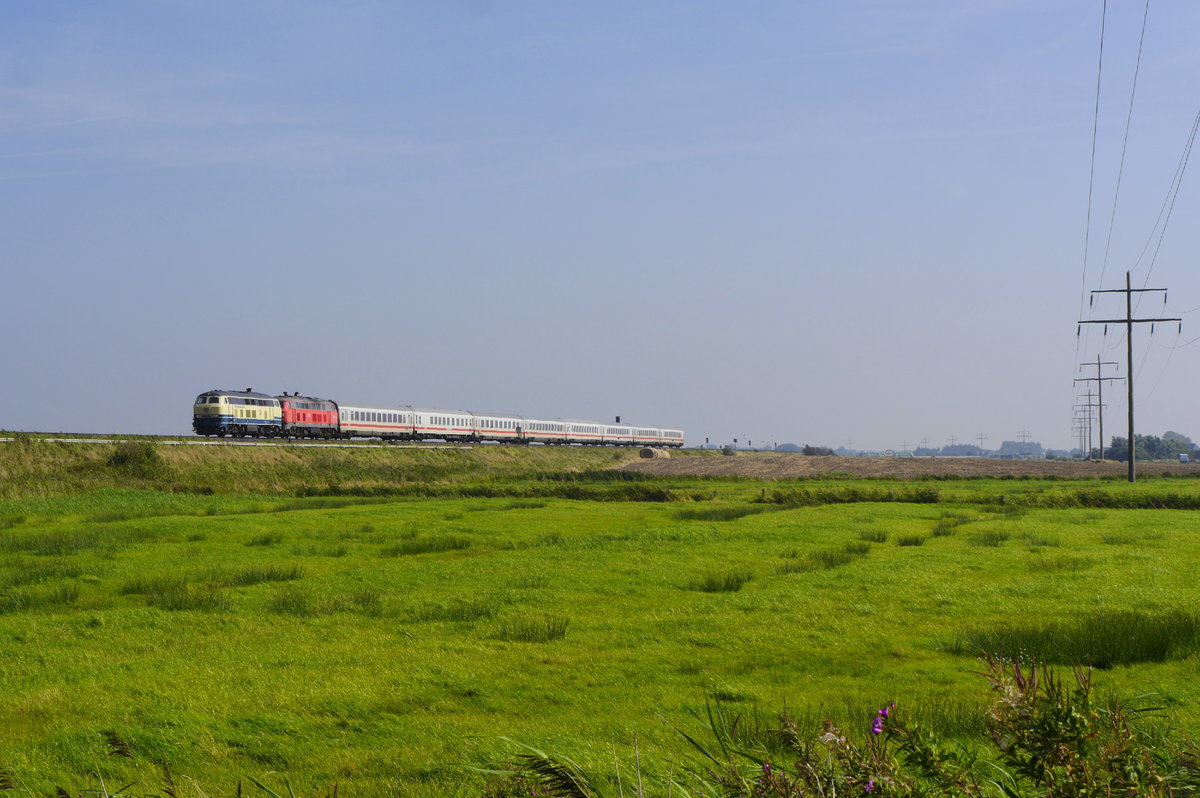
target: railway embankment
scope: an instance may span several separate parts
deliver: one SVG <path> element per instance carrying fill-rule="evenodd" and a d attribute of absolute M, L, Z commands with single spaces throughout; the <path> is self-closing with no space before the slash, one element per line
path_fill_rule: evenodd
<path fill-rule="evenodd" d="M 403 486 L 509 481 L 609 469 L 638 458 L 637 449 L 484 445 L 454 448 L 361 446 L 248 446 L 230 445 L 180 446 L 141 437 L 86 445 L 34 435 L 18 435 L 0 445 L 0 500 L 56 496 L 112 488 L 144 488 L 188 493 L 247 494 L 312 494 L 369 493 Z"/>

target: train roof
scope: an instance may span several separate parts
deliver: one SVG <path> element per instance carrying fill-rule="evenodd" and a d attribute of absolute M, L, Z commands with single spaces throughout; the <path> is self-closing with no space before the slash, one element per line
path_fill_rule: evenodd
<path fill-rule="evenodd" d="M 230 395 L 246 397 L 251 397 L 271 399 L 275 399 L 276 397 L 265 393 L 257 392 L 250 390 L 243 391 L 215 389 L 198 394 L 199 396 L 222 395 Z"/>
<path fill-rule="evenodd" d="M 472 414 L 478 417 L 494 418 L 512 420 L 533 420 L 521 415 L 510 413 L 490 413 L 476 412 Z"/>
<path fill-rule="evenodd" d="M 373 410 L 402 411 L 412 411 L 417 409 L 409 405 L 388 405 L 372 403 L 342 402 L 338 402 L 339 407 L 346 408 Z"/>
<path fill-rule="evenodd" d="M 282 399 L 301 399 L 313 402 L 321 402 L 333 404 L 333 400 L 310 396 L 299 395 L 298 393 L 289 394 L 286 392 L 281 395 L 276 396 L 273 398 Z"/>

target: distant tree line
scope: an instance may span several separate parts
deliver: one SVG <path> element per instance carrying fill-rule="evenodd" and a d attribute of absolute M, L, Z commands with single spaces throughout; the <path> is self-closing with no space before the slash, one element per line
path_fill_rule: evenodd
<path fill-rule="evenodd" d="M 1191 454 L 1196 448 L 1189 437 L 1169 431 L 1160 438 L 1152 435 L 1135 435 L 1136 444 L 1135 455 L 1138 460 L 1176 460 L 1180 454 Z M 1129 461 L 1129 449 L 1128 438 L 1124 437 L 1114 436 L 1109 447 L 1104 452 L 1103 459 Z"/>

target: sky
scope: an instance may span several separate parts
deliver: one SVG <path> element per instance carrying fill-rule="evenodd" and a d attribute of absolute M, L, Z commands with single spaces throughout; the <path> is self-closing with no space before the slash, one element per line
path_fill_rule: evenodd
<path fill-rule="evenodd" d="M 1200 395 L 1200 162 L 1172 188 L 1200 103 L 1200 5 L 1182 0 L 1108 0 L 1097 115 L 1102 0 L 805 0 L 801 2 L 450 0 L 443 2 L 132 0 L 63 2 L 0 5 L 0 341 L 0 430 L 189 434 L 194 395 L 213 388 L 289 391 L 346 401 L 682 426 L 690 443 L 793 443 L 877 449 L 1030 439 L 1069 448 L 1082 360 L 1125 360 L 1122 330 L 1075 322 L 1123 314 L 1118 294 L 1087 303 L 1086 291 L 1132 283 L 1171 292 L 1145 295 L 1138 316 L 1181 316 L 1184 322 L 1135 329 L 1135 405 L 1140 433 L 1200 435 L 1195 396 Z M 1125 390 L 1116 382 L 1106 392 L 1106 434 L 1124 434 Z"/>

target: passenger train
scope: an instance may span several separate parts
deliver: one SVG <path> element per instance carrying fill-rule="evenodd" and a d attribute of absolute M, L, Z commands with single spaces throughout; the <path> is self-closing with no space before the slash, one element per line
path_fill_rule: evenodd
<path fill-rule="evenodd" d="M 685 433 L 678 429 L 622 424 L 619 418 L 612 424 L 590 421 L 528 418 L 516 415 L 502 415 L 397 406 L 385 406 L 341 403 L 297 394 L 273 396 L 248 390 L 244 391 L 211 390 L 197 396 L 193 410 L 193 431 L 200 436 L 267 437 L 328 439 L 377 438 L 386 441 L 440 440 L 459 442 L 533 443 L 663 447 L 683 447 Z"/>

